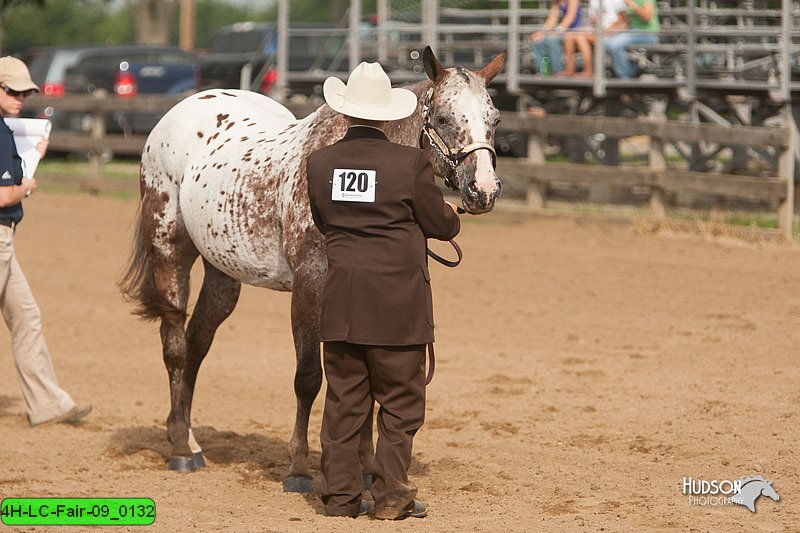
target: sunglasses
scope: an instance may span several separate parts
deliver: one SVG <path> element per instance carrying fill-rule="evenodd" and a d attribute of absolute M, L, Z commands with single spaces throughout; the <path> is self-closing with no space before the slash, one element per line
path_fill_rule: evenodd
<path fill-rule="evenodd" d="M 35 91 L 31 89 L 23 91 L 17 91 L 10 88 L 4 85 L 0 85 L 5 92 L 12 97 L 16 97 L 20 96 L 27 97 L 31 95 Z"/>

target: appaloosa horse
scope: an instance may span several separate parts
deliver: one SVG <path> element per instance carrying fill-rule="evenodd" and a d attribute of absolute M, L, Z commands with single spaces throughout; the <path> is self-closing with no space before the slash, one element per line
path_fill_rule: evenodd
<path fill-rule="evenodd" d="M 284 484 L 284 490 L 311 492 L 307 434 L 310 409 L 321 385 L 319 303 L 327 267 L 322 237 L 313 224 L 306 192 L 306 155 L 341 138 L 346 130 L 345 118 L 324 105 L 307 118 L 297 121 L 287 109 L 265 96 L 238 90 L 208 90 L 189 97 L 173 107 L 153 129 L 143 150 L 140 177 L 141 202 L 134 247 L 128 270 L 120 285 L 125 294 L 139 302 L 137 313 L 147 319 L 160 319 L 164 361 L 169 375 L 171 408 L 167 421 L 167 435 L 172 447 L 169 464 L 172 469 L 187 472 L 204 465 L 203 455 L 192 434 L 190 418 L 192 398 L 199 367 L 209 349 L 218 326 L 233 312 L 243 283 L 292 293 L 291 318 L 297 363 L 294 385 L 297 401 L 295 428 L 289 447 L 291 466 Z M 499 115 L 485 87 L 503 67 L 505 54 L 497 56 L 477 74 L 462 68 L 444 69 L 428 47 L 422 57 L 429 79 L 409 87 L 420 99 L 419 110 L 404 120 L 387 123 L 386 134 L 392 142 L 423 147 L 428 150 L 435 172 L 459 190 L 465 212 L 476 214 L 492 210 L 501 186 L 494 170 L 493 138 Z M 199 298 L 186 328 L 190 269 L 199 255 L 203 260 L 205 273 Z M 366 474 L 370 471 L 372 447 L 370 419 L 361 453 Z"/>

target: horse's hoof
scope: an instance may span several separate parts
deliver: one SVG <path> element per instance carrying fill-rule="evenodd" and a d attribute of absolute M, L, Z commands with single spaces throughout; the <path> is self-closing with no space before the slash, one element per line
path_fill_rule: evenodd
<path fill-rule="evenodd" d="M 206 463 L 202 451 L 198 452 L 194 452 L 193 454 L 193 458 L 194 462 L 196 468 L 202 468 L 206 467 Z"/>
<path fill-rule="evenodd" d="M 283 488 L 284 492 L 305 493 L 313 493 L 312 479 L 307 477 L 288 477 L 283 482 Z"/>
<path fill-rule="evenodd" d="M 197 467 L 194 457 L 173 456 L 168 459 L 169 468 L 174 471 L 182 473 L 188 473 L 195 472 Z"/>
<path fill-rule="evenodd" d="M 372 476 L 371 474 L 367 474 L 363 476 L 363 490 L 367 491 L 371 491 L 372 487 Z"/>

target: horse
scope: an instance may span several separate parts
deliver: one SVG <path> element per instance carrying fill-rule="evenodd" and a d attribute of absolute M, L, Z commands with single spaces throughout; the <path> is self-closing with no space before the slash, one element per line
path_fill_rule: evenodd
<path fill-rule="evenodd" d="M 758 475 L 754 476 L 744 477 L 739 481 L 741 488 L 738 493 L 730 498 L 730 502 L 747 507 L 751 512 L 755 512 L 755 501 L 762 495 L 766 496 L 776 501 L 780 500 L 779 496 L 772 485 L 771 481 L 766 481 L 763 476 Z"/>
<path fill-rule="evenodd" d="M 198 371 L 219 326 L 233 312 L 243 283 L 279 291 L 291 291 L 291 324 L 296 355 L 294 386 L 297 403 L 295 425 L 289 445 L 290 470 L 284 480 L 285 492 L 312 492 L 307 435 L 310 410 L 322 384 L 319 325 L 321 293 L 327 269 L 323 237 L 313 224 L 307 194 L 305 159 L 309 154 L 342 138 L 346 131 L 346 118 L 323 105 L 305 119 L 298 120 L 282 105 L 268 97 L 247 91 L 212 89 L 187 97 L 168 111 L 152 130 L 143 149 L 140 171 L 140 198 L 131 257 L 119 284 L 124 296 L 138 304 L 134 312 L 144 319 L 159 320 L 164 363 L 169 377 L 171 406 L 167 421 L 167 437 L 172 446 L 168 462 L 170 469 L 189 473 L 205 465 L 205 459 L 191 429 L 191 406 Z M 423 63 L 428 79 L 408 86 L 418 97 L 418 109 L 406 119 L 386 123 L 385 132 L 391 142 L 424 147 L 437 174 L 458 191 L 464 211 L 473 215 L 491 211 L 502 188 L 495 171 L 494 132 L 500 117 L 485 87 L 504 68 L 505 52 L 499 54 L 476 73 L 461 67 L 444 68 L 428 46 L 423 53 Z M 199 256 L 205 268 L 200 294 L 186 326 L 190 270 Z M 362 446 L 359 453 L 366 477 L 372 470 L 372 416 L 362 429 Z"/>

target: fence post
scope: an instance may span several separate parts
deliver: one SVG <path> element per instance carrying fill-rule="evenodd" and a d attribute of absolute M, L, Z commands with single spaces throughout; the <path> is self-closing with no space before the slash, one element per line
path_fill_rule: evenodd
<path fill-rule="evenodd" d="M 97 102 L 93 106 L 92 113 L 91 136 L 93 147 L 89 152 L 89 161 L 90 179 L 92 184 L 89 188 L 91 192 L 97 193 L 101 190 L 102 172 L 101 164 L 103 155 L 102 148 L 106 133 L 105 112 L 102 107 L 102 101 L 107 98 L 107 91 L 100 89 L 92 93 Z"/>
<path fill-rule="evenodd" d="M 658 184 L 651 187 L 651 192 L 649 204 L 650 212 L 653 219 L 658 220 L 664 220 L 666 217 L 666 211 L 665 198 L 663 184 L 663 178 L 666 167 L 666 160 L 664 152 L 664 140 L 652 134 L 650 140 L 650 145 L 648 157 L 648 168 L 656 173 L 658 177 Z M 652 122 L 666 122 L 666 110 L 667 102 L 665 98 L 653 97 L 648 106 L 648 116 Z"/>
<path fill-rule="evenodd" d="M 547 182 L 532 178 L 529 182 L 527 192 L 527 204 L 532 210 L 537 211 L 544 209 L 546 207 L 548 186 Z M 544 142 L 544 135 L 541 131 L 537 130 L 528 134 L 528 159 L 530 163 L 538 165 L 545 163 Z"/>
<path fill-rule="evenodd" d="M 782 231 L 784 236 L 788 239 L 792 239 L 793 222 L 794 200 L 795 146 L 795 138 L 797 127 L 794 121 L 791 101 L 787 101 L 783 106 L 783 124 L 788 130 L 788 138 L 784 146 L 780 147 L 780 151 L 778 159 L 778 173 L 780 177 L 786 180 L 786 196 L 780 204 L 778 210 L 779 226 Z"/>

